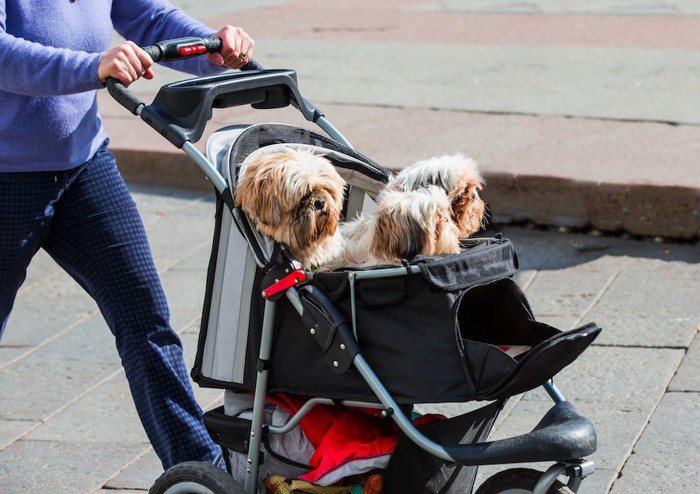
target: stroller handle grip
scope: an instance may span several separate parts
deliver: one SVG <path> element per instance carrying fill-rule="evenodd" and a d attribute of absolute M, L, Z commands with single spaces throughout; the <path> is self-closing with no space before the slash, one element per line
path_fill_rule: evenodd
<path fill-rule="evenodd" d="M 186 37 L 162 41 L 149 46 L 142 47 L 143 50 L 147 52 L 154 62 L 166 62 L 185 59 L 204 54 L 219 52 L 222 46 L 222 41 L 217 38 Z"/>
<path fill-rule="evenodd" d="M 185 37 L 163 41 L 141 48 L 156 62 L 165 62 L 185 59 L 209 53 L 220 52 L 223 42 L 218 38 Z M 109 77 L 105 82 L 106 87 L 112 97 L 119 103 L 133 114 L 138 116 L 145 103 L 132 93 L 117 79 Z M 240 71 L 263 70 L 262 66 L 252 58 L 245 66 L 241 67 Z"/>
<path fill-rule="evenodd" d="M 139 115 L 141 109 L 145 106 L 144 102 L 126 88 L 122 82 L 117 79 L 112 77 L 108 77 L 104 84 L 111 96 L 122 106 L 135 115 Z"/>
<path fill-rule="evenodd" d="M 221 39 L 215 38 L 185 37 L 169 40 L 159 42 L 153 45 L 141 48 L 147 52 L 154 62 L 165 62 L 179 60 L 208 53 L 220 52 L 222 47 Z M 245 66 L 241 67 L 241 71 L 252 70 L 261 70 L 264 68 L 252 58 Z"/>

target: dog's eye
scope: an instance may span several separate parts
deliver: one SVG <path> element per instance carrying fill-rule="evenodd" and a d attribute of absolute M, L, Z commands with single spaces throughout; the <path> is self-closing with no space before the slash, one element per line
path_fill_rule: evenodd
<path fill-rule="evenodd" d="M 307 209 L 312 198 L 312 194 L 311 193 L 307 193 L 299 202 L 295 210 L 296 214 L 303 214 L 303 211 Z"/>

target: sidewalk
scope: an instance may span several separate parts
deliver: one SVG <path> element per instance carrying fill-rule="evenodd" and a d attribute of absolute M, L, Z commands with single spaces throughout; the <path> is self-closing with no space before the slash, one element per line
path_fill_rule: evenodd
<path fill-rule="evenodd" d="M 662 493 L 688 493 L 700 480 L 696 466 L 700 459 L 700 428 L 693 426 L 700 421 L 700 347 L 697 335 L 700 315 L 696 294 L 700 292 L 700 254 L 697 247 L 505 227 L 500 229 L 515 244 L 522 264 L 516 280 L 522 285 L 538 320 L 564 330 L 594 321 L 604 330 L 593 346 L 554 380 L 566 397 L 596 425 L 600 448 L 592 457 L 598 470 L 584 484 L 583 494 Z M 110 333 L 91 299 L 42 252 L 31 266 L 0 348 L 0 490 L 3 494 L 54 493 L 136 494 L 147 490 L 162 471 L 136 416 Z M 190 367 L 196 346 L 213 227 L 214 205 L 211 193 L 131 185 L 143 217 L 173 314 L 173 326 L 180 333 Z M 551 402 L 538 390 L 515 397 L 499 420 L 494 437 L 524 433 L 533 428 Z M 220 403 L 221 392 L 196 388 L 199 403 L 207 410 Z M 442 412 L 456 413 L 466 405 L 446 405 Z M 479 478 L 483 480 L 494 468 L 484 468 Z"/>
<path fill-rule="evenodd" d="M 236 2 L 175 0 L 209 25 L 241 24 L 256 37 L 256 57 L 264 66 L 296 68 L 302 93 L 319 107 L 360 151 L 393 170 L 426 156 L 459 151 L 468 152 L 480 162 L 488 181 L 485 192 L 495 228 L 514 241 L 522 265 L 516 278 L 529 298 L 537 319 L 563 330 L 595 320 L 604 330 L 593 346 L 555 379 L 562 392 L 598 429 L 597 472 L 583 483 L 582 494 L 687 493 L 700 484 L 700 429 L 694 425 L 700 422 L 700 251 L 696 240 L 700 231 L 700 72 L 700 5 L 690 0 L 603 0 L 595 3 L 497 0 L 401 1 L 243 0 Z M 0 346 L 0 493 L 133 494 L 147 491 L 162 470 L 138 422 L 111 335 L 92 300 L 42 251 L 32 263 Z M 191 365 L 196 347 L 215 210 L 210 186 L 185 156 L 102 93 L 98 101 L 120 165 L 142 213 L 172 311 L 172 319 Z M 535 425 L 550 402 L 538 389 L 513 398 L 497 423 L 494 438 L 527 432 Z M 241 108 L 214 112 L 212 128 L 235 123 L 281 121 L 304 124 L 293 109 L 257 111 Z M 502 226 L 511 221 L 583 228 L 584 234 Z M 220 404 L 221 392 L 196 388 L 198 400 L 206 410 Z M 159 85 L 141 80 L 131 88 L 149 102 Z M 160 69 L 157 84 L 183 77 Z M 595 229 L 632 234 L 623 236 L 598 235 Z M 465 405 L 449 404 L 442 411 L 458 413 Z M 683 242 L 653 241 L 648 237 L 670 237 Z M 484 468 L 478 482 L 495 470 Z"/>

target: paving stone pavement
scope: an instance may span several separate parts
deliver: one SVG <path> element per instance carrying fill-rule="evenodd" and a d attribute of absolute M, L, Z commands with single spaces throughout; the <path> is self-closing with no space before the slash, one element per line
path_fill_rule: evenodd
<path fill-rule="evenodd" d="M 522 264 L 516 279 L 525 290 L 538 319 L 564 330 L 595 320 L 604 330 L 592 347 L 554 379 L 566 397 L 597 426 L 596 473 L 585 481 L 581 493 L 693 492 L 700 480 L 696 465 L 700 459 L 700 297 L 700 171 L 699 59 L 700 4 L 694 0 L 596 0 L 588 3 L 541 0 L 382 0 L 243 0 L 232 2 L 173 0 L 213 27 L 228 22 L 245 26 L 257 39 L 256 57 L 268 67 L 295 67 L 304 95 L 318 105 L 361 151 L 392 170 L 435 153 L 466 151 L 478 159 L 488 179 L 486 192 L 496 220 L 609 231 L 616 235 L 565 233 L 550 229 L 493 226 L 514 241 Z M 147 491 L 162 470 L 137 419 L 111 336 L 93 301 L 42 252 L 33 261 L 0 346 L 0 494 L 37 493 L 135 493 Z M 136 120 L 102 93 L 98 101 L 116 153 L 142 213 L 172 311 L 173 325 L 181 335 L 189 363 L 195 351 L 213 228 L 214 205 L 209 185 L 174 149 Z M 495 439 L 528 431 L 541 418 L 550 401 L 537 390 L 512 398 L 496 424 Z M 285 111 L 237 109 L 230 114 L 213 114 L 213 127 L 242 122 L 303 121 Z M 133 89 L 145 99 L 153 96 L 160 85 L 183 77 L 158 67 L 156 81 L 141 81 Z M 221 392 L 195 388 L 204 409 L 220 404 Z M 447 404 L 441 410 L 451 415 L 473 405 Z M 681 238 L 680 242 L 650 240 L 654 236 Z M 496 469 L 490 467 L 479 472 L 480 482 Z"/>
<path fill-rule="evenodd" d="M 584 483 L 583 493 L 686 492 L 700 480 L 695 465 L 700 459 L 698 428 L 693 425 L 699 421 L 700 313 L 700 251 L 696 244 L 666 243 L 504 226 L 496 228 L 514 241 L 522 264 L 516 279 L 524 289 L 538 319 L 564 330 L 594 321 L 604 328 L 600 337 L 580 358 L 554 379 L 564 394 L 597 428 L 600 449 L 592 457 L 598 471 Z M 92 301 L 45 254 L 39 254 L 30 268 L 29 276 L 20 293 L 0 349 L 0 492 L 9 494 L 31 492 L 80 493 L 137 492 L 147 490 L 162 470 L 138 422 L 110 333 Z M 131 184 L 132 190 L 142 213 L 173 313 L 173 324 L 182 337 L 189 363 L 193 361 L 213 228 L 214 203 L 211 193 Z M 536 390 L 513 398 L 498 422 L 493 438 L 522 433 L 536 425 L 550 403 L 543 392 Z M 220 403 L 221 392 L 196 388 L 199 402 L 207 409 Z M 439 408 L 451 415 L 472 405 L 448 404 Z M 495 468 L 484 468 L 478 479 L 482 480 Z"/>

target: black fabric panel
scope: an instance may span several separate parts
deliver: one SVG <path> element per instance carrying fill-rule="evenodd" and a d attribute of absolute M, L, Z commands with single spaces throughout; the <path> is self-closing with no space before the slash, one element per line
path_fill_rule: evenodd
<path fill-rule="evenodd" d="M 418 274 L 404 279 L 394 279 L 405 296 L 401 304 L 378 305 L 378 300 L 370 297 L 368 302 L 362 297 L 357 298 L 357 312 L 358 344 L 367 361 L 399 404 L 439 401 L 462 401 L 473 394 L 464 378 L 464 370 L 456 346 L 451 311 L 452 301 L 448 293 L 430 289 Z M 324 361 L 322 351 L 306 328 L 301 327 L 300 318 L 286 302 L 279 304 L 275 341 L 272 357 L 272 389 L 300 394 L 319 395 L 338 399 L 377 400 L 355 370 L 339 376 L 334 374 Z M 337 309 L 349 318 L 351 314 L 349 295 L 335 301 Z M 359 293 L 372 293 L 375 280 L 359 280 L 356 284 Z M 386 280 L 377 280 L 385 289 Z"/>
<path fill-rule="evenodd" d="M 506 278 L 489 284 L 473 288 L 464 293 L 459 305 L 457 319 L 462 339 L 459 343 L 463 354 L 466 373 L 473 380 L 475 391 L 475 399 L 488 400 L 511 396 L 534 388 L 541 385 L 575 360 L 592 342 L 600 332 L 600 328 L 592 324 L 569 332 L 562 332 L 557 329 L 534 320 L 526 300 L 520 289 L 512 279 Z M 514 359 L 499 349 L 500 345 L 524 345 L 532 347 L 528 352 Z"/>
<path fill-rule="evenodd" d="M 382 494 L 460 494 L 472 492 L 473 486 L 478 467 L 459 465 L 439 459 L 418 446 L 405 435 L 401 434 L 384 475 Z M 501 401 L 490 404 L 468 413 L 445 420 L 418 426 L 418 430 L 431 440 L 442 445 L 471 444 L 483 441 L 487 438 L 504 403 Z"/>
<path fill-rule="evenodd" d="M 526 354 L 522 358 L 513 372 L 503 378 L 502 382 L 490 393 L 485 393 L 483 399 L 505 396 L 511 396 L 534 388 L 544 383 L 574 361 L 597 337 L 601 331 L 599 327 L 592 323 L 580 328 L 557 334 L 546 340 L 541 342 Z"/>
<path fill-rule="evenodd" d="M 483 284 L 496 279 L 511 276 L 517 271 L 517 258 L 511 242 L 507 239 L 491 239 L 467 247 L 459 254 L 454 254 L 437 257 L 417 256 L 412 263 L 419 265 L 427 281 L 433 285 L 446 290 L 458 290 L 467 288 L 476 284 Z"/>
<path fill-rule="evenodd" d="M 222 217 L 224 210 L 228 211 L 221 196 L 217 195 L 215 218 L 215 222 L 214 235 L 207 273 L 206 288 L 200 330 L 194 364 L 191 370 L 191 376 L 194 382 L 206 387 L 219 387 L 203 384 L 208 379 L 201 375 L 201 368 L 208 327 L 214 281 L 220 240 Z"/>

